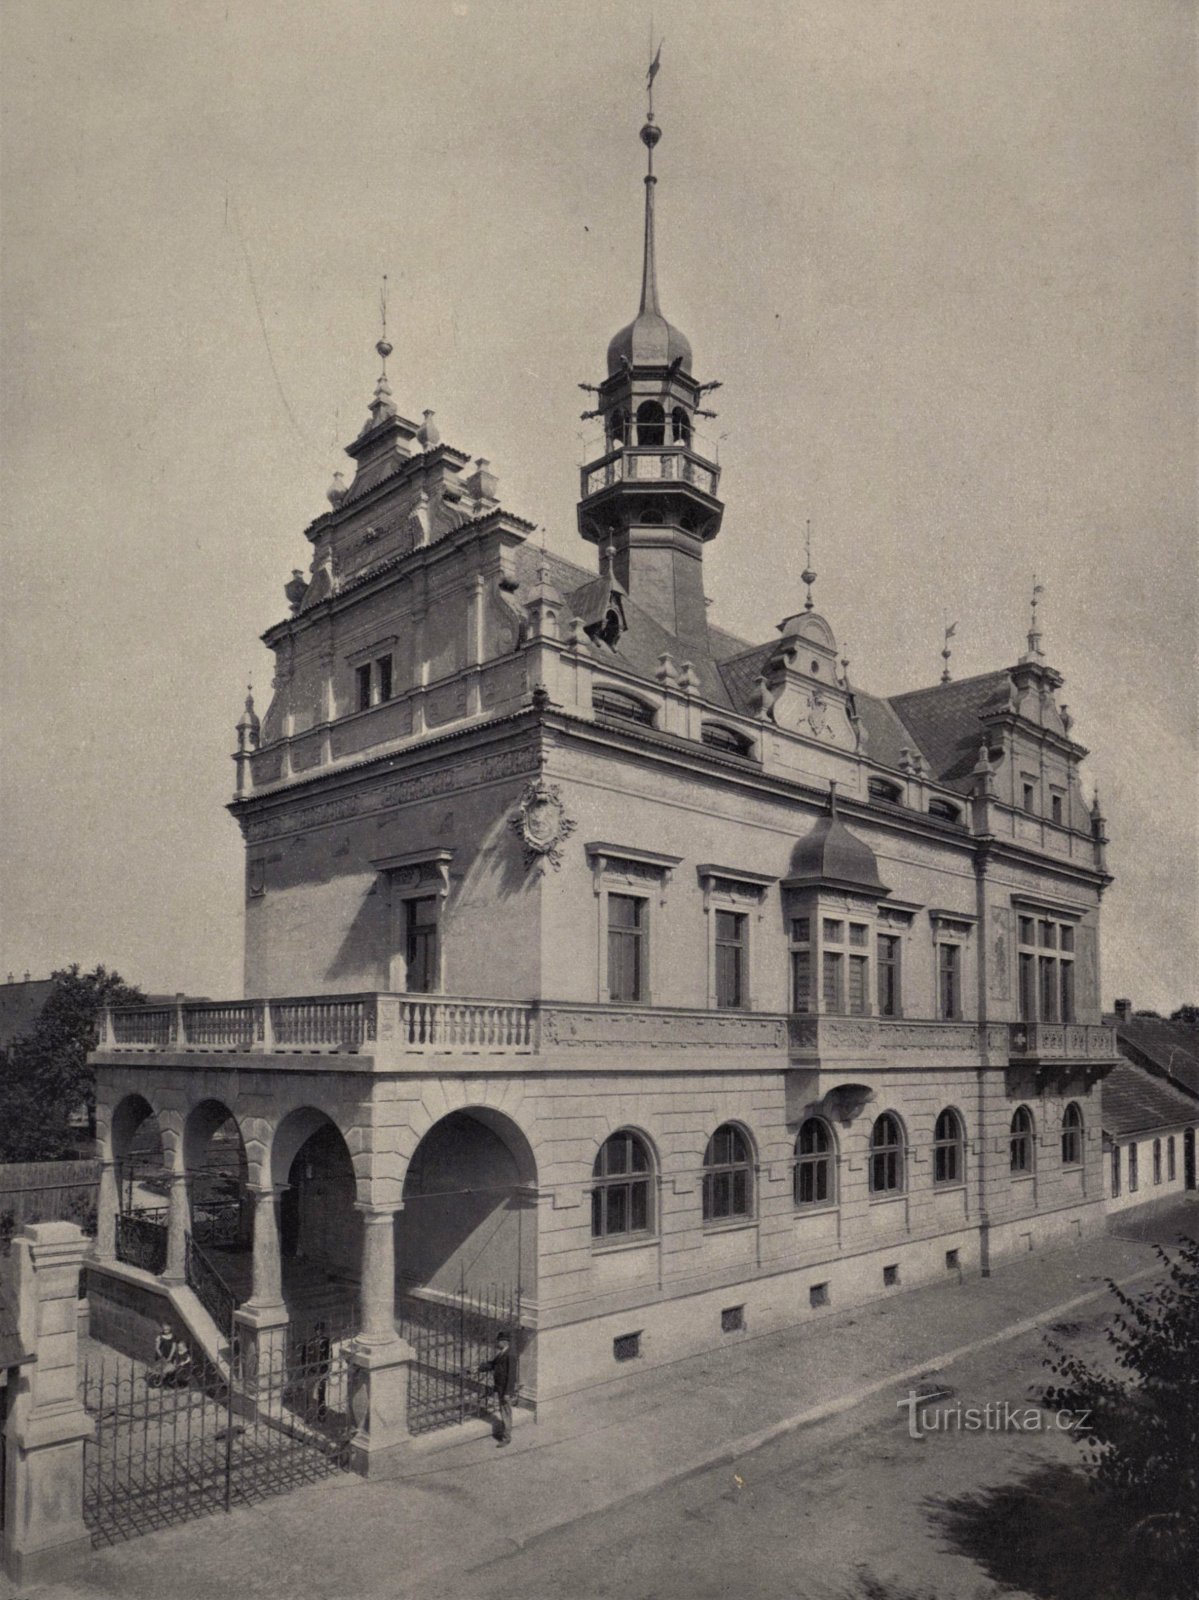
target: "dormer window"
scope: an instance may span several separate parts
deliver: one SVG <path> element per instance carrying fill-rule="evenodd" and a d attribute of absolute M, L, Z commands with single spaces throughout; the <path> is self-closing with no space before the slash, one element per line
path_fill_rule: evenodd
<path fill-rule="evenodd" d="M 653 707 L 634 696 L 614 688 L 605 687 L 596 689 L 593 694 L 593 709 L 597 715 L 631 722 L 650 727 L 654 726 L 655 714 Z"/>
<path fill-rule="evenodd" d="M 903 791 L 900 785 L 879 776 L 871 776 L 868 780 L 868 794 L 871 799 L 880 800 L 895 804 L 902 803 Z"/>
<path fill-rule="evenodd" d="M 743 757 L 751 754 L 752 744 L 749 738 L 723 725 L 712 723 L 705 723 L 702 728 L 701 739 L 704 744 L 723 752 Z"/>
<path fill-rule="evenodd" d="M 953 822 L 959 822 L 961 818 L 961 812 L 960 807 L 938 796 L 933 796 L 928 802 L 928 814 L 933 817 Z"/>

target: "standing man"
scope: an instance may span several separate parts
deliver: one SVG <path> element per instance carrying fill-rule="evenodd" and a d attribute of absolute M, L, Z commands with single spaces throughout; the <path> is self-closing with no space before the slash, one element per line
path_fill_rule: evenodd
<path fill-rule="evenodd" d="M 502 1330 L 496 1337 L 496 1355 L 479 1366 L 478 1372 L 491 1371 L 500 1425 L 499 1447 L 511 1443 L 512 1414 L 513 1370 L 509 1334 Z"/>

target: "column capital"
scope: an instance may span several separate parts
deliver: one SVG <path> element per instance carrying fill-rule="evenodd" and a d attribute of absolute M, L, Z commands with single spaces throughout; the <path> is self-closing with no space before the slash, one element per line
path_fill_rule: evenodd
<path fill-rule="evenodd" d="M 256 1202 L 269 1198 L 277 1198 L 289 1190 L 291 1186 L 287 1184 L 259 1183 L 248 1182 L 243 1186 L 246 1193 L 254 1198 Z"/>
<path fill-rule="evenodd" d="M 356 1201 L 353 1208 L 362 1215 L 365 1224 L 377 1223 L 391 1220 L 404 1209 L 404 1202 L 400 1201 L 387 1205 L 382 1205 L 371 1202 L 364 1202 Z"/>

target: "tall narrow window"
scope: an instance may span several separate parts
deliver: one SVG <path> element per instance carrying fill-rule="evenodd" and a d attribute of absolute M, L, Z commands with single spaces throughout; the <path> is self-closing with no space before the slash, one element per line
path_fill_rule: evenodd
<path fill-rule="evenodd" d="M 1031 814 L 1035 812 L 1035 783 L 1025 780 L 1022 786 L 1022 792 L 1023 810 L 1027 813 Z"/>
<path fill-rule="evenodd" d="M 1075 1020 L 1075 928 L 1073 923 L 1050 918 L 1019 916 L 1018 923 L 1019 1014 L 1022 1021 L 1071 1023 Z"/>
<path fill-rule="evenodd" d="M 897 1117 L 885 1112 L 874 1122 L 870 1143 L 869 1188 L 871 1193 L 879 1195 L 902 1192 L 904 1179 L 902 1135 Z"/>
<path fill-rule="evenodd" d="M 646 901 L 636 896 L 608 893 L 608 981 L 609 999 L 615 1003 L 642 1003 L 646 998 Z"/>
<path fill-rule="evenodd" d="M 1061 825 L 1063 821 L 1063 798 L 1061 794 L 1057 792 L 1051 793 L 1051 819 L 1054 824 Z"/>
<path fill-rule="evenodd" d="M 961 1123 L 956 1113 L 950 1109 L 944 1109 L 937 1117 L 934 1130 L 933 1155 L 933 1182 L 938 1185 L 956 1185 L 961 1183 L 964 1169 L 963 1154 L 964 1143 Z"/>
<path fill-rule="evenodd" d="M 1167 1180 L 1173 1183 L 1176 1179 L 1176 1159 L 1175 1136 L 1170 1134 L 1167 1143 Z"/>
<path fill-rule="evenodd" d="M 848 957 L 847 984 L 848 1010 L 851 1015 L 866 1015 L 869 1010 L 869 990 L 868 955 L 855 952 L 867 950 L 869 941 L 869 929 L 865 924 L 850 923 L 849 928 L 850 953 Z"/>
<path fill-rule="evenodd" d="M 1162 1181 L 1162 1143 L 1160 1138 L 1155 1138 L 1153 1142 L 1153 1183 L 1158 1186 Z"/>
<path fill-rule="evenodd" d="M 791 996 L 792 1010 L 797 1013 L 806 1014 L 812 1010 L 812 960 L 810 919 L 806 917 L 791 918 L 790 929 L 791 980 Z"/>
<path fill-rule="evenodd" d="M 1013 1175 L 1025 1175 L 1033 1172 L 1033 1126 L 1031 1114 L 1026 1107 L 1020 1106 L 1012 1117 L 1010 1128 L 1010 1170 Z"/>
<path fill-rule="evenodd" d="M 432 992 L 437 988 L 438 944 L 438 899 L 434 896 L 428 896 L 405 901 L 405 952 L 407 972 L 407 988 L 409 992 L 420 993 Z"/>
<path fill-rule="evenodd" d="M 1036 957 L 1028 952 L 1019 952 L 1019 1008 L 1020 1020 L 1034 1023 L 1037 1018 L 1036 985 Z"/>
<path fill-rule="evenodd" d="M 1134 1141 L 1128 1147 L 1128 1188 L 1130 1194 L 1138 1190 L 1139 1177 L 1138 1170 L 1138 1144 Z"/>
<path fill-rule="evenodd" d="M 1083 1131 L 1083 1121 L 1081 1111 L 1077 1104 L 1072 1102 L 1067 1105 L 1063 1114 L 1061 1138 L 1061 1154 L 1063 1166 L 1081 1165 L 1083 1157 L 1082 1135 Z"/>
<path fill-rule="evenodd" d="M 939 981 L 940 1017 L 945 1020 L 959 1019 L 961 1015 L 960 946 L 951 944 L 940 944 L 939 949 Z"/>
<path fill-rule="evenodd" d="M 794 1185 L 794 1197 L 796 1206 L 813 1206 L 831 1204 L 834 1198 L 832 1140 L 827 1124 L 817 1118 L 807 1118 L 800 1127 L 796 1145 L 796 1159 Z"/>
<path fill-rule="evenodd" d="M 752 1210 L 752 1167 L 749 1144 L 743 1132 L 733 1124 L 725 1124 L 718 1128 L 709 1141 L 704 1158 L 703 1193 L 703 1221 L 710 1222 L 750 1215 Z"/>
<path fill-rule="evenodd" d="M 645 1144 L 635 1133 L 623 1130 L 610 1136 L 602 1145 L 594 1165 L 593 1174 L 595 1185 L 592 1191 L 592 1238 L 597 1239 L 617 1238 L 651 1231 L 650 1160 Z"/>
<path fill-rule="evenodd" d="M 824 918 L 822 922 L 822 1008 L 826 1013 L 839 1014 L 845 1011 L 845 957 L 842 951 L 831 947 L 844 944 L 845 932 L 844 924 L 840 919 Z"/>
<path fill-rule="evenodd" d="M 356 668 L 355 673 L 356 703 L 356 709 L 361 711 L 369 708 L 372 702 L 371 697 L 371 667 L 368 663 Z"/>
<path fill-rule="evenodd" d="M 901 1015 L 900 961 L 900 937 L 893 935 L 879 935 L 877 942 L 878 999 L 878 1012 L 880 1016 L 897 1017 Z"/>
<path fill-rule="evenodd" d="M 379 659 L 376 663 L 377 698 L 380 703 L 392 699 L 393 687 L 393 663 L 391 655 L 387 655 Z"/>
<path fill-rule="evenodd" d="M 1121 1192 L 1121 1156 L 1120 1147 L 1114 1143 L 1111 1150 L 1111 1176 L 1110 1181 L 1112 1198 L 1119 1197 Z"/>
<path fill-rule="evenodd" d="M 715 955 L 716 1003 L 718 1008 L 742 1008 L 746 1003 L 746 979 L 748 918 L 745 914 L 718 910 L 715 914 Z"/>

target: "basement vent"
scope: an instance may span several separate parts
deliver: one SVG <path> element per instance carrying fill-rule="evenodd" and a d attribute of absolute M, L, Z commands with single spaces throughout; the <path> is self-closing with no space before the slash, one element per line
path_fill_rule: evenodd
<path fill-rule="evenodd" d="M 613 1341 L 613 1354 L 616 1361 L 626 1361 L 638 1358 L 640 1354 L 640 1347 L 641 1331 L 615 1337 Z"/>
<path fill-rule="evenodd" d="M 721 1331 L 727 1333 L 744 1330 L 745 1325 L 744 1312 L 744 1304 L 731 1307 L 721 1310 Z"/>
<path fill-rule="evenodd" d="M 810 1306 L 814 1308 L 830 1305 L 829 1284 L 826 1282 L 811 1285 L 809 1291 Z"/>
<path fill-rule="evenodd" d="M 885 1287 L 898 1286 L 900 1281 L 899 1264 L 884 1265 L 883 1272 L 883 1282 Z"/>

